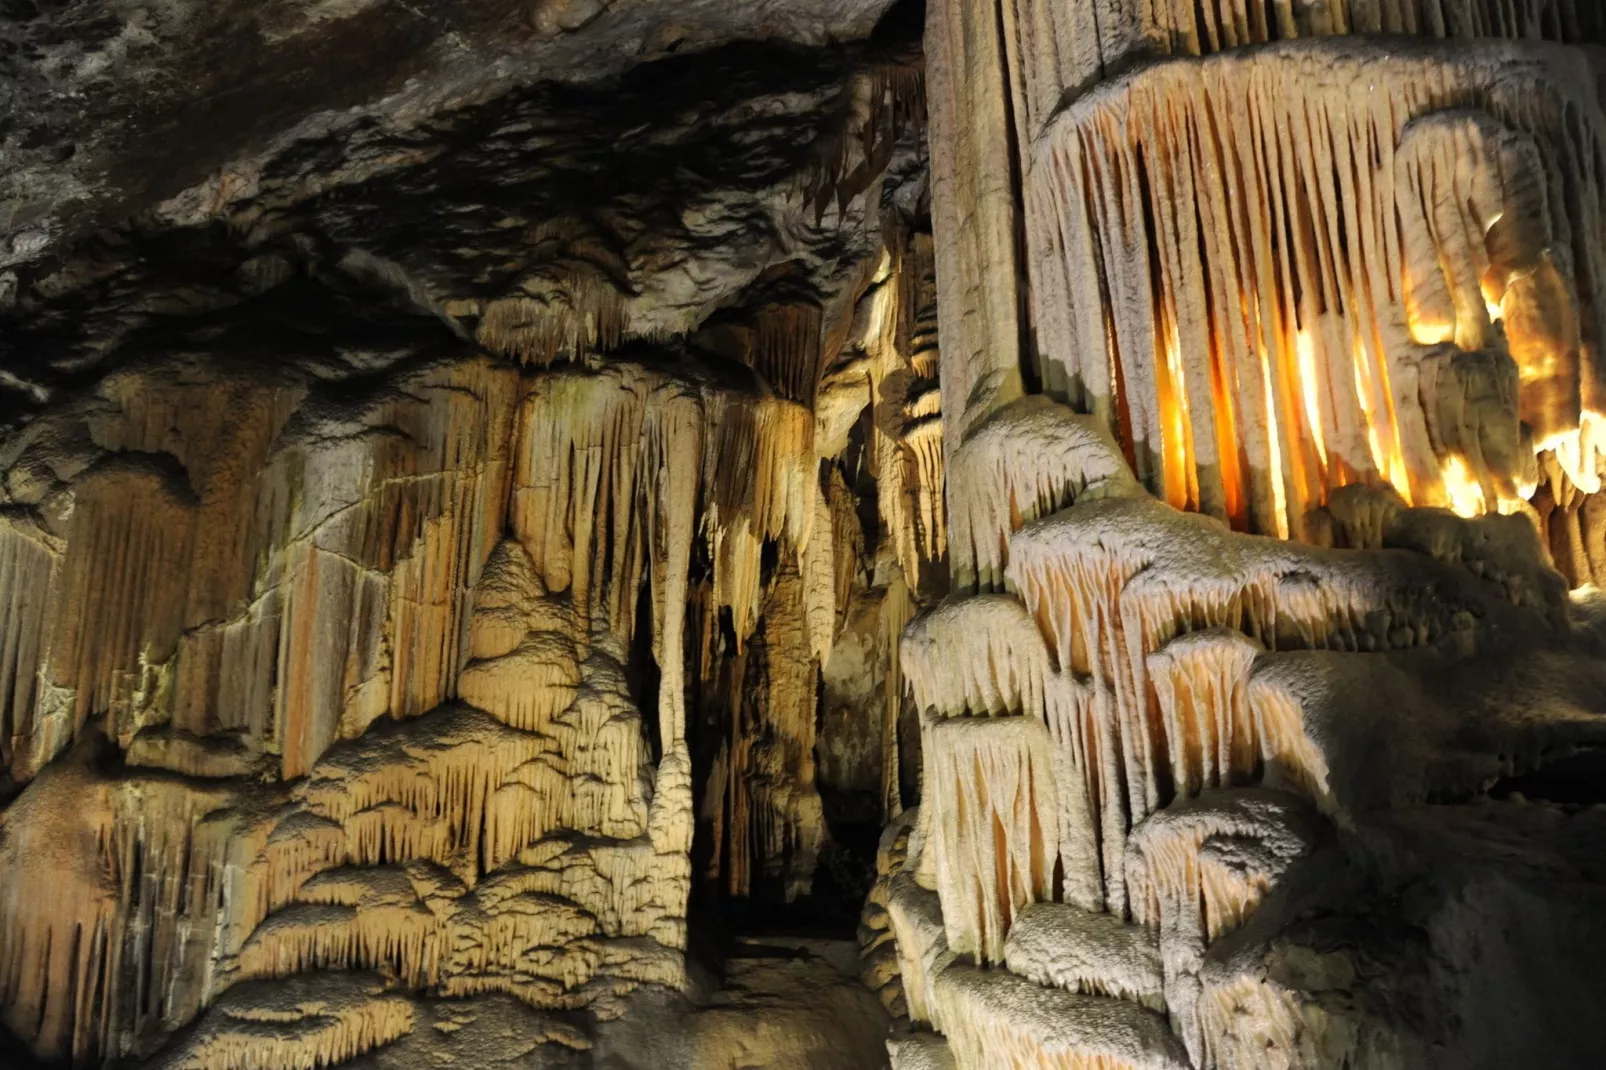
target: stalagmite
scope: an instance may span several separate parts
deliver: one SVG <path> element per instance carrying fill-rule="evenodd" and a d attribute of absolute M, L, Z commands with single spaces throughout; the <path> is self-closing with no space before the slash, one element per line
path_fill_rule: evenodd
<path fill-rule="evenodd" d="M 728 748 L 721 751 L 725 765 L 714 781 L 724 787 L 724 798 L 710 797 L 709 804 L 723 809 L 724 842 L 715 847 L 730 852 L 725 868 L 732 894 L 748 895 L 757 876 L 780 880 L 788 902 L 807 891 L 827 831 L 814 776 L 816 666 L 811 653 L 803 581 L 794 569 L 780 573 L 764 606 L 764 627 L 749 650 L 745 688 Z"/>

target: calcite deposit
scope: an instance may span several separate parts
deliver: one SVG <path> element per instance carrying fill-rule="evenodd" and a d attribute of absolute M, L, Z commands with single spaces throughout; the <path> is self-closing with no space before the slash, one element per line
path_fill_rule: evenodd
<path fill-rule="evenodd" d="M 909 1021 L 887 1045 L 894 1067 L 1385 1067 L 1591 1065 L 1602 1042 L 1579 1002 L 1602 946 L 1598 752 L 1606 725 L 1593 563 L 1601 216 L 1599 13 L 1586 5 L 953 3 L 927 11 L 933 210 L 943 341 L 951 593 L 905 630 L 901 664 L 922 722 L 923 785 L 900 864 L 888 854 L 865 924 L 885 916 Z"/>
<path fill-rule="evenodd" d="M 193 1070 L 607 1067 L 617 1070 L 1412 1070 L 1598 1066 L 1606 933 L 1606 459 L 1606 15 L 1588 0 L 761 0 L 594 0 L 105 4 L 0 5 L 0 1065 Z"/>

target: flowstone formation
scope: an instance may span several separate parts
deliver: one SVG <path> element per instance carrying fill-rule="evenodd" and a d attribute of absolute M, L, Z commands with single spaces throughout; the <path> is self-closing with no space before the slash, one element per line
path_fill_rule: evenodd
<path fill-rule="evenodd" d="M 905 629 L 899 658 L 922 724 L 921 806 L 888 830 L 866 917 L 908 1022 L 887 1045 L 894 1067 L 1223 1068 L 1591 1066 L 1606 1040 L 1590 1017 L 1593 965 L 1606 944 L 1600 747 L 1606 739 L 1606 675 L 1595 574 L 1602 212 L 1600 11 L 1568 3 L 1152 4 L 936 1 L 926 27 L 952 594 Z"/>
<path fill-rule="evenodd" d="M 394 1068 L 1267 1070 L 1594 1067 L 1605 1049 L 1595 977 L 1606 943 L 1606 405 L 1599 313 L 1606 297 L 1606 15 L 1586 0 L 930 0 L 929 5 L 841 0 L 565 0 L 103 5 L 0 5 L 0 1059 L 0 1063 L 184 1070 Z"/>
<path fill-rule="evenodd" d="M 150 116 L 42 115 L 33 138 L 84 137 L 83 155 L 53 179 L 102 182 L 50 225 L 38 205 L 5 217 L 11 256 L 0 316 L 5 426 L 0 464 L 0 1004 L 7 1061 L 226 1070 L 336 1066 L 882 1066 L 887 1015 L 858 976 L 854 929 L 881 823 L 901 808 L 898 634 L 931 592 L 945 534 L 919 20 L 884 4 L 720 13 L 706 6 L 545 4 L 490 39 L 508 46 L 498 70 L 464 70 L 487 39 L 441 40 L 413 80 L 347 114 L 329 97 L 273 138 L 206 144 L 228 162 L 179 191 L 117 186 L 100 165 L 134 166 L 123 140 Z M 56 54 L 82 26 L 45 10 L 19 23 L 6 11 L 8 32 L 53 46 L 7 53 L 8 64 L 71 83 Z M 284 27 L 256 11 L 259 52 L 369 15 L 325 6 Z M 145 44 L 180 73 L 210 45 L 167 26 L 173 38 Z M 27 154 L 7 157 L 6 188 L 40 189 Z M 445 3 L 389 13 L 401 20 L 468 17 Z M 752 915 L 741 928 L 698 919 Z"/>

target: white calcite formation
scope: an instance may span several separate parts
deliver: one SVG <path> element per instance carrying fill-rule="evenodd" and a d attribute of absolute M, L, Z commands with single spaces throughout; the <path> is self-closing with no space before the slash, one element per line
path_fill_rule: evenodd
<path fill-rule="evenodd" d="M 1285 5 L 963 2 L 934 3 L 926 26 L 934 140 L 933 205 L 945 346 L 950 561 L 955 592 L 907 628 L 900 660 L 922 720 L 922 800 L 903 867 L 883 882 L 911 1030 L 888 1045 L 897 1065 L 1246 1068 L 1585 1065 L 1599 1030 L 1548 1009 L 1574 1005 L 1606 933 L 1587 917 L 1599 901 L 1600 833 L 1555 763 L 1588 763 L 1606 734 L 1606 677 L 1592 595 L 1566 591 L 1591 576 L 1595 466 L 1602 111 L 1595 54 L 1571 45 L 1600 31 L 1583 5 L 1451 3 Z M 1479 953 L 1512 974 L 1464 985 L 1456 971 Z M 1543 964 L 1519 951 L 1509 926 L 1545 933 Z M 1524 804 L 1508 785 L 1529 785 L 1548 801 Z M 1514 922 L 1520 900 L 1546 918 Z"/>
<path fill-rule="evenodd" d="M 1155 1010 L 1165 1009 L 1160 949 L 1150 929 L 1126 924 L 1109 913 L 1085 911 L 1068 904 L 1045 902 L 1026 907 L 1017 917 L 1005 945 L 1005 961 L 1010 972 L 1041 985 L 1050 985 L 1089 995 L 1099 995 L 1136 1002 Z"/>
<path fill-rule="evenodd" d="M 1383 815 L 1447 796 L 1469 798 L 1501 776 L 1543 766 L 1547 755 L 1606 741 L 1606 665 L 1590 654 L 1591 628 L 1569 612 L 1558 583 L 1534 592 L 1520 580 L 1540 575 L 1533 528 L 1394 506 L 1383 527 L 1417 549 L 1323 549 L 1232 532 L 1224 525 L 1136 495 L 1075 503 L 1005 535 L 1013 595 L 984 594 L 943 604 L 906 630 L 902 663 L 924 717 L 923 802 L 904 868 L 886 883 L 887 908 L 909 1017 L 943 1032 L 958 1067 L 987 1067 L 1001 1052 L 1021 1066 L 1328 1065 L 1308 1030 L 1334 1031 L 1332 1005 L 1308 1013 L 1295 980 L 1257 989 L 1254 945 L 1239 943 L 1234 961 L 1215 957 L 1311 857 L 1332 868 L 1335 829 L 1358 839 L 1354 851 L 1390 850 Z M 1417 1022 L 1381 1015 L 1387 1024 L 1367 1023 L 1389 1050 L 1408 1050 L 1421 1039 Z M 1317 1054 L 1261 1062 L 1260 1030 L 1282 1037 L 1271 1049 Z"/>

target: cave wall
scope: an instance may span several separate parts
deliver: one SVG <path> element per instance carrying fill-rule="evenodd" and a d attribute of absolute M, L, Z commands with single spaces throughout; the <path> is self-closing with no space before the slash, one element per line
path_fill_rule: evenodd
<path fill-rule="evenodd" d="M 1284 4 L 966 3 L 932 3 L 925 36 L 933 144 L 932 199 L 944 371 L 951 595 L 905 629 L 900 657 L 921 722 L 922 804 L 887 831 L 866 913 L 867 979 L 910 1022 L 887 1045 L 895 1067 L 1375 1067 L 1588 1065 L 1601 1039 L 1570 1007 L 1599 948 L 1599 827 L 1575 786 L 1600 742 L 1601 676 L 1592 567 L 1599 221 L 1600 17 L 1587 5 L 1478 3 Z M 1504 939 L 1544 917 L 1567 930 L 1566 949 L 1534 930 L 1542 968 Z"/>
<path fill-rule="evenodd" d="M 901 808 L 897 637 L 941 569 L 942 478 L 919 19 L 877 8 L 788 15 L 762 32 L 689 9 L 670 48 L 575 71 L 556 63 L 465 89 L 457 56 L 357 116 L 295 130 L 193 187 L 82 238 L 73 227 L 134 190 L 102 190 L 7 280 L 4 480 L 3 711 L 0 715 L 0 1013 L 17 1045 L 50 1064 L 263 1067 L 353 1062 L 571 1065 L 611 1051 L 628 1065 L 735 1066 L 756 1043 L 816 1065 L 877 1064 L 885 1014 L 858 982 L 851 936 L 881 821 Z M 792 909 L 836 938 L 770 947 L 709 924 L 706 955 L 687 933 L 694 916 Z M 533 30 L 596 52 L 651 14 L 637 8 Z M 113 155 L 120 135 L 90 113 L 59 128 Z M 178 71 L 201 43 L 184 38 L 164 54 Z M 68 32 L 41 13 L 28 33 Z"/>
<path fill-rule="evenodd" d="M 0 129 L 0 1057 L 49 1065 L 225 1068 L 470 1066 L 1092 1068 L 1593 1066 L 1605 847 L 1598 773 L 1606 732 L 1597 299 L 1604 279 L 1602 14 L 1583 0 L 1399 0 L 1334 3 L 932 0 L 930 4 L 549 0 L 533 5 L 269 3 L 249 11 L 75 2 L 0 10 L 0 62 L 13 115 Z"/>

